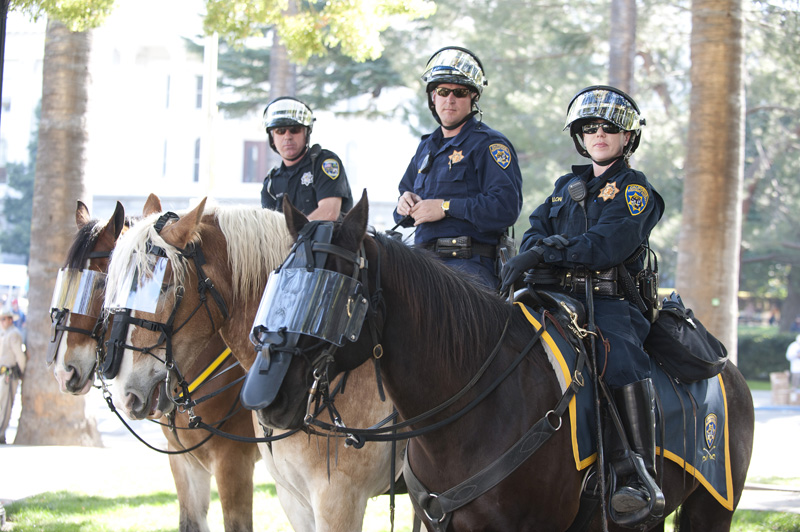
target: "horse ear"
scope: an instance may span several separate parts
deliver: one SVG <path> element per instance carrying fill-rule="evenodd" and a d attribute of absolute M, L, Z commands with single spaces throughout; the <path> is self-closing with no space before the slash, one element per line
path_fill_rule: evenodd
<path fill-rule="evenodd" d="M 366 234 L 369 215 L 369 207 L 367 193 L 365 188 L 359 201 L 345 216 L 342 225 L 342 234 L 351 235 L 355 242 L 354 248 L 359 247 Z"/>
<path fill-rule="evenodd" d="M 145 217 L 158 212 L 162 212 L 162 206 L 159 198 L 156 194 L 151 193 L 148 197 L 143 208 L 143 215 Z"/>
<path fill-rule="evenodd" d="M 105 226 L 98 236 L 97 245 L 98 249 L 113 249 L 118 238 L 124 226 L 125 218 L 124 209 L 121 203 L 117 201 L 115 210 Z"/>
<path fill-rule="evenodd" d="M 115 210 L 107 226 L 112 226 L 114 230 L 114 242 L 118 238 L 125 224 L 125 214 L 123 205 L 117 200 Z M 113 222 L 113 226 L 111 225 Z"/>
<path fill-rule="evenodd" d="M 202 216 L 207 198 L 203 198 L 195 208 L 184 215 L 174 223 L 166 225 L 160 234 L 167 243 L 178 248 L 185 248 L 192 238 L 195 230 Z"/>
<path fill-rule="evenodd" d="M 303 213 L 293 206 L 293 205 L 286 196 L 284 196 L 283 203 L 283 211 L 286 221 L 287 227 L 293 240 L 296 240 L 301 230 L 309 221 Z"/>
<path fill-rule="evenodd" d="M 77 202 L 76 213 L 75 218 L 78 229 L 82 228 L 91 221 L 90 214 L 88 208 L 82 201 L 78 200 Z"/>

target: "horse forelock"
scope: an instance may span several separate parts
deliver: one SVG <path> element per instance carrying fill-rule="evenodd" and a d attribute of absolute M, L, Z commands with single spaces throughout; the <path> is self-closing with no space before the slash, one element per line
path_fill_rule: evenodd
<path fill-rule="evenodd" d="M 485 288 L 465 279 L 464 274 L 454 270 L 424 251 L 412 248 L 379 234 L 376 239 L 386 251 L 385 264 L 381 266 L 386 282 L 382 288 L 386 292 L 393 291 L 406 300 L 411 313 L 410 322 L 406 324 L 410 332 L 418 330 L 425 340 L 428 351 L 452 354 L 452 358 L 440 357 L 446 365 L 468 368 L 480 363 L 487 356 L 498 340 L 510 312 L 509 305 Z M 476 349 L 484 349 L 485 353 L 476 352 Z"/>
<path fill-rule="evenodd" d="M 78 230 L 68 252 L 65 264 L 67 268 L 79 269 L 83 268 L 90 252 L 93 250 L 99 235 L 104 226 L 98 219 L 92 219 Z"/>
<path fill-rule="evenodd" d="M 65 267 L 76 269 L 83 269 L 85 266 L 90 254 L 94 251 L 101 233 L 106 227 L 108 222 L 102 222 L 97 219 L 92 219 L 77 230 L 75 237 L 69 249 L 65 263 Z M 127 229 L 134 223 L 135 219 L 127 216 L 124 223 Z"/>
<path fill-rule="evenodd" d="M 214 214 L 226 241 L 229 262 L 233 276 L 232 282 L 234 302 L 251 295 L 262 289 L 270 272 L 279 266 L 285 258 L 292 242 L 283 215 L 272 210 L 242 206 L 217 207 Z"/>

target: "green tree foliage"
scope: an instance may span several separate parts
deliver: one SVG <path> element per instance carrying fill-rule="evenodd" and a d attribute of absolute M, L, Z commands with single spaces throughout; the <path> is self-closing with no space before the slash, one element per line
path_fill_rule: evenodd
<path fill-rule="evenodd" d="M 788 3 L 779 4 L 758 1 L 752 3 L 748 15 L 749 29 L 746 62 L 749 77 L 747 91 L 747 124 L 746 139 L 741 288 L 759 296 L 782 298 L 787 296 L 788 285 L 785 281 L 791 268 L 800 268 L 800 225 L 798 221 L 800 190 L 800 128 L 797 124 L 800 117 L 800 90 L 796 80 L 800 65 L 800 11 L 795 3 L 791 10 Z"/>
<path fill-rule="evenodd" d="M 365 94 L 378 97 L 383 89 L 402 85 L 402 79 L 385 57 L 359 62 L 347 56 L 338 47 L 328 51 L 325 56 L 313 56 L 297 71 L 297 96 L 310 105 L 314 109 L 328 109 L 340 101 Z M 235 47 L 222 43 L 220 47 L 219 66 L 220 74 L 219 87 L 222 98 L 218 108 L 230 116 L 241 116 L 250 111 L 262 111 L 270 96 L 269 77 L 271 47 L 262 39 L 263 46 Z M 201 46 L 192 42 L 191 47 L 201 52 Z"/>
<path fill-rule="evenodd" d="M 28 13 L 34 21 L 45 15 L 63 22 L 73 31 L 84 31 L 99 26 L 111 12 L 116 0 L 10 0 L 9 9 Z"/>
<path fill-rule="evenodd" d="M 241 43 L 247 38 L 261 35 L 263 26 L 275 26 L 294 63 L 303 65 L 312 55 L 326 55 L 328 49 L 339 48 L 343 54 L 358 61 L 378 58 L 384 49 L 379 34 L 393 24 L 404 20 L 429 16 L 435 9 L 433 2 L 426 0 L 365 0 L 346 2 L 296 2 L 292 0 L 206 0 L 207 14 L 204 24 L 206 33 L 218 32 L 222 38 L 231 43 Z"/>
<path fill-rule="evenodd" d="M 8 188 L 15 191 L 6 195 L 2 201 L 2 210 L 6 225 L 0 235 L 0 248 L 3 252 L 24 255 L 27 259 L 30 248 L 30 232 L 32 212 L 36 153 L 37 144 L 35 139 L 29 143 L 29 164 L 11 163 L 7 164 Z"/>

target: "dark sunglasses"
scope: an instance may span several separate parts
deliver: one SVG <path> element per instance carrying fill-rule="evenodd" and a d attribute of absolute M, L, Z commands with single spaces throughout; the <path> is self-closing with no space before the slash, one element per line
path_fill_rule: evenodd
<path fill-rule="evenodd" d="M 470 95 L 471 91 L 467 88 L 461 88 L 453 89 L 442 87 L 437 87 L 433 90 L 440 96 L 446 98 L 452 93 L 454 94 L 456 98 L 464 98 Z"/>
<path fill-rule="evenodd" d="M 608 134 L 616 134 L 620 132 L 621 128 L 613 124 L 609 123 L 590 123 L 582 126 L 582 132 L 585 134 L 593 134 L 597 133 L 598 129 L 602 127 L 603 131 Z"/>
<path fill-rule="evenodd" d="M 286 135 L 287 131 L 293 135 L 297 135 L 303 130 L 303 126 L 291 126 L 289 127 L 278 127 L 271 129 L 274 133 L 281 136 Z"/>

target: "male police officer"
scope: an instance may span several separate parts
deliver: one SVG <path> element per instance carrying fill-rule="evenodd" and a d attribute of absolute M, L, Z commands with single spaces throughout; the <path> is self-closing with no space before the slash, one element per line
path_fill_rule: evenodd
<path fill-rule="evenodd" d="M 315 118 L 310 108 L 302 101 L 289 97 L 280 97 L 269 103 L 263 114 L 264 123 L 271 148 L 281 156 L 282 164 L 272 169 L 265 179 L 261 194 L 262 207 L 281 211 L 283 197 L 287 195 L 291 203 L 312 220 L 336 220 L 340 214 L 346 212 L 352 207 L 353 201 L 346 174 L 340 159 L 335 153 L 323 149 L 317 144 L 310 147 L 310 136 Z"/>
<path fill-rule="evenodd" d="M 516 222 L 522 207 L 521 175 L 514 148 L 504 135 L 474 118 L 480 111 L 477 103 L 487 82 L 479 59 L 471 51 L 458 47 L 446 47 L 436 52 L 429 60 L 422 77 L 427 84 L 428 105 L 434 117 L 441 127 L 423 138 L 399 185 L 400 194 L 394 217 L 405 226 L 416 225 L 415 244 L 430 249 L 449 265 L 473 275 L 477 282 L 496 289 L 499 283 L 496 268 L 497 249 L 505 230 Z"/>

